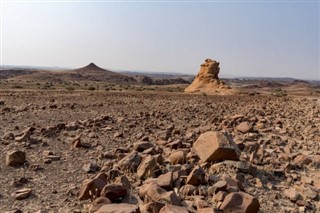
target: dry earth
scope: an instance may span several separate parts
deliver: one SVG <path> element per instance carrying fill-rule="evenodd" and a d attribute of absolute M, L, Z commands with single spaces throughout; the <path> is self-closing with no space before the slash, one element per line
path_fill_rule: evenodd
<path fill-rule="evenodd" d="M 264 96 L 218 96 L 154 93 L 90 91 L 9 91 L 1 90 L 0 95 L 0 185 L 0 213 L 19 209 L 23 212 L 46 212 L 85 212 L 91 200 L 78 200 L 79 192 L 84 180 L 103 172 L 110 176 L 110 172 L 127 178 L 130 182 L 125 194 L 129 194 L 136 199 L 141 199 L 140 208 L 141 213 L 144 206 L 142 201 L 149 202 L 149 209 L 166 204 L 167 213 L 171 207 L 168 203 L 182 202 L 189 212 L 213 212 L 225 205 L 222 201 L 227 193 L 238 191 L 244 191 L 259 200 L 260 206 L 259 212 L 319 212 L 320 172 L 320 112 L 319 99 Z M 194 152 L 194 143 L 201 134 L 210 131 L 228 133 L 241 151 L 240 161 L 223 160 L 205 162 L 199 159 L 200 153 Z M 176 178 L 166 190 L 173 194 L 165 201 L 153 201 L 151 194 L 148 200 L 138 187 L 145 185 L 149 176 L 157 177 L 170 172 Z M 143 168 L 122 169 L 121 159 L 126 158 L 133 150 L 137 150 L 137 155 L 145 159 L 152 155 L 157 162 L 157 171 L 148 168 L 148 164 Z M 22 150 L 9 161 L 18 165 L 8 166 L 5 158 L 14 150 Z M 192 193 L 180 191 L 186 182 L 195 187 Z M 173 159 L 172 154 L 178 150 L 183 151 L 183 159 Z M 115 202 L 133 202 L 131 198 Z M 110 183 L 117 181 L 109 177 Z M 210 207 L 205 211 L 200 211 L 204 207 Z"/>

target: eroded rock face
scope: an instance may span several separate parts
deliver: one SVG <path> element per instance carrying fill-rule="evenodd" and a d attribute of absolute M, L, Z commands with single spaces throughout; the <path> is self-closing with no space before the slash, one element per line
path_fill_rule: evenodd
<path fill-rule="evenodd" d="M 199 92 L 212 93 L 227 94 L 231 92 L 227 90 L 231 89 L 223 83 L 225 82 L 220 81 L 218 75 L 220 71 L 220 66 L 219 68 L 220 63 L 214 60 L 210 59 L 206 59 L 204 63 L 201 66 L 198 74 L 194 80 L 191 85 L 188 86 L 185 90 L 185 92 Z"/>

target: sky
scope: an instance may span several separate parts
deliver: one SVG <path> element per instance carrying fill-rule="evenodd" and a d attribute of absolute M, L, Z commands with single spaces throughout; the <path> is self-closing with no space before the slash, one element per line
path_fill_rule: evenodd
<path fill-rule="evenodd" d="M 320 80 L 320 57 L 319 52 L 320 46 L 319 39 L 320 1 L 211 1 L 160 1 L 155 2 L 147 1 L 110 1 L 106 2 L 92 1 L 29 1 L 1 0 L 1 65 L 54 66 L 76 68 L 84 66 L 92 62 L 101 67 L 110 69 L 139 71 L 184 73 L 196 75 L 204 59 L 211 58 L 220 62 L 220 74 L 229 76 L 246 77 L 292 77 L 313 80 Z"/>

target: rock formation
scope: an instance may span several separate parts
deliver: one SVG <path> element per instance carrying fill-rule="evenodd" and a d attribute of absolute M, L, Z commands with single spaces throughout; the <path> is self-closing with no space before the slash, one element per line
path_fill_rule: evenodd
<path fill-rule="evenodd" d="M 224 82 L 220 81 L 218 76 L 220 69 L 219 65 L 220 63 L 214 60 L 210 59 L 206 59 L 204 63 L 202 64 L 201 65 L 200 70 L 198 74 L 194 80 L 191 85 L 188 86 L 185 90 L 185 92 L 198 92 L 213 93 L 217 93 L 222 94 L 229 93 L 226 91 L 230 88 L 224 84 Z"/>

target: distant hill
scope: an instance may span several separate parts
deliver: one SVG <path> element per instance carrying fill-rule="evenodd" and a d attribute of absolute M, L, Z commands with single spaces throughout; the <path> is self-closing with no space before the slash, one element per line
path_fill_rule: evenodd
<path fill-rule="evenodd" d="M 66 80 L 83 81 L 91 81 L 106 82 L 110 82 L 122 84 L 134 84 L 138 82 L 132 77 L 113 72 L 99 67 L 93 63 L 90 63 L 90 64 L 84 67 L 77 69 L 64 71 L 64 72 L 60 73 L 63 74 Z"/>
<path fill-rule="evenodd" d="M 39 67 L 28 67 L 6 66 L 2 66 L 2 70 L 0 70 L 0 79 L 8 79 L 24 81 L 51 82 L 55 82 L 57 83 L 69 81 L 81 81 L 104 82 L 118 84 L 126 84 L 157 85 L 184 84 L 188 84 L 193 80 L 193 76 L 189 75 L 177 74 L 176 73 L 172 74 L 155 73 L 153 74 L 149 73 L 127 72 L 115 72 L 102 68 L 92 63 L 88 65 L 77 69 L 61 69 L 55 68 L 47 70 L 43 69 Z"/>
<path fill-rule="evenodd" d="M 107 70 L 103 69 L 99 67 L 93 63 L 91 63 L 84 67 L 78 69 L 68 70 L 47 70 L 29 69 L 31 70 L 25 69 L 17 69 L 13 68 L 4 70 L 0 70 L 0 79 L 9 79 L 35 81 L 54 82 L 77 81 L 86 81 L 107 82 L 119 84 L 137 84 L 138 82 L 132 77 L 124 75 Z"/>

